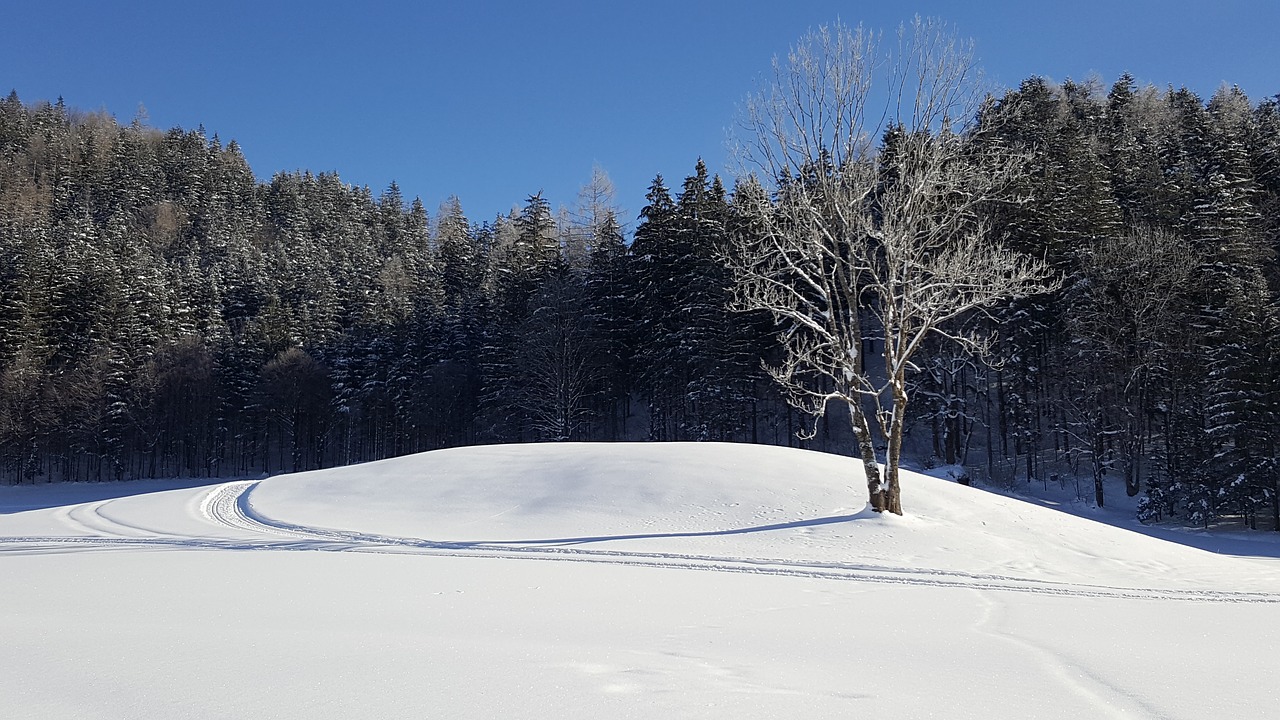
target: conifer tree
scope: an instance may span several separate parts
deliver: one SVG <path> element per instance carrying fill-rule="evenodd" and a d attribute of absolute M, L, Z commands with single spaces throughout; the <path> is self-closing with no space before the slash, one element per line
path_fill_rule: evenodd
<path fill-rule="evenodd" d="M 639 388 L 646 402 L 649 416 L 649 440 L 675 440 L 674 428 L 679 419 L 682 379 L 678 368 L 670 362 L 668 341 L 676 330 L 672 315 L 676 307 L 678 289 L 672 249 L 675 231 L 675 205 L 661 175 L 657 175 L 650 185 L 631 247 L 634 291 L 637 306 L 635 334 L 635 365 L 638 369 Z"/>
<path fill-rule="evenodd" d="M 592 239 L 585 279 L 585 311 L 596 354 L 597 388 L 595 395 L 598 417 L 607 418 L 605 427 L 601 429 L 605 439 L 618 440 L 627 437 L 627 422 L 631 412 L 630 399 L 635 382 L 632 361 L 635 350 L 634 329 L 636 325 L 632 259 L 623 240 L 621 228 L 612 212 L 606 212 Z"/>

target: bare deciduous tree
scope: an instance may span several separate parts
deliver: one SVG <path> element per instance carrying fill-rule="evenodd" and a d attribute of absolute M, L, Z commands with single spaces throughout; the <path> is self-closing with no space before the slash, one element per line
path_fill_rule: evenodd
<path fill-rule="evenodd" d="M 898 474 L 908 396 L 906 380 L 913 356 L 930 333 L 942 333 L 978 352 L 986 346 L 982 337 L 948 332 L 949 322 L 1005 298 L 1047 291 L 1045 266 L 1001 247 L 980 217 L 979 208 L 1001 198 L 1023 165 L 1016 154 L 974 149 L 971 124 L 984 100 L 971 48 L 938 21 L 917 19 L 899 30 L 896 48 L 881 54 L 871 33 L 837 24 L 810 32 L 782 59 L 775 59 L 773 76 L 746 102 L 741 123 L 745 138 L 738 151 L 750 173 L 739 185 L 740 200 L 759 217 L 756 234 L 738 239 L 728 256 L 737 281 L 737 304 L 743 309 L 768 309 L 779 323 L 787 357 L 770 371 L 797 408 L 818 419 L 833 401 L 847 406 L 867 478 L 871 507 L 901 514 Z M 875 368 L 863 354 L 867 341 L 879 342 L 881 363 Z M 773 199 L 756 174 L 772 185 Z"/>
<path fill-rule="evenodd" d="M 580 311 L 582 289 L 571 275 L 551 280 L 534 299 L 535 308 L 516 330 L 520 356 L 514 384 L 511 390 L 516 407 L 524 414 L 530 427 L 542 439 L 560 441 L 576 439 L 592 417 L 588 401 L 596 371 L 587 318 Z"/>
<path fill-rule="evenodd" d="M 1180 345 L 1191 342 L 1179 321 L 1188 315 L 1190 280 L 1198 259 L 1190 243 L 1163 229 L 1141 228 L 1121 236 L 1103 240 L 1083 262 L 1083 281 L 1074 289 L 1078 297 L 1069 314 L 1073 331 L 1080 340 L 1087 371 L 1074 379 L 1077 400 L 1072 405 L 1074 419 L 1067 429 L 1077 440 L 1076 453 L 1087 457 L 1093 470 L 1095 503 L 1104 506 L 1103 476 L 1112 464 L 1108 457 L 1115 454 L 1129 497 L 1140 492 L 1140 460 L 1145 453 L 1143 421 L 1153 404 L 1156 378 L 1169 373 L 1169 364 Z M 1119 453 L 1103 453 L 1106 447 L 1114 447 Z"/>

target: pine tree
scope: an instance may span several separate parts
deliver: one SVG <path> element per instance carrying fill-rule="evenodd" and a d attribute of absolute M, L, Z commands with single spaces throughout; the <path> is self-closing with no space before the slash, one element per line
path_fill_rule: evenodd
<path fill-rule="evenodd" d="M 490 310 L 482 356 L 483 395 L 481 400 L 491 416 L 489 431 L 497 438 L 523 440 L 531 433 L 544 434 L 546 429 L 531 410 L 533 404 L 514 383 L 518 381 L 525 360 L 523 344 L 532 319 L 543 308 L 542 301 L 559 306 L 560 291 L 548 293 L 548 289 L 562 287 L 570 274 L 570 268 L 560 249 L 558 229 L 552 216 L 549 204 L 539 193 L 529 197 L 525 206 L 516 217 L 499 225 L 501 241 L 490 255 Z"/>
<path fill-rule="evenodd" d="M 670 339 L 676 330 L 673 310 L 677 307 L 678 279 L 674 267 L 672 245 L 675 232 L 675 205 L 661 175 L 657 175 L 650 185 L 631 247 L 634 290 L 637 306 L 635 334 L 636 339 L 634 364 L 639 369 L 637 381 L 648 408 L 650 427 L 648 437 L 652 440 L 675 440 L 674 428 L 678 420 L 683 380 L 669 355 Z"/>
<path fill-rule="evenodd" d="M 693 174 L 686 179 L 676 205 L 676 213 L 679 290 L 677 315 L 679 328 L 675 340 L 688 370 L 684 392 L 688 407 L 684 430 L 686 437 L 702 440 L 727 440 L 746 427 L 752 360 L 741 346 L 740 330 L 729 311 L 731 278 L 719 258 L 727 243 L 726 228 L 730 213 L 726 192 L 718 176 L 710 179 L 705 164 L 699 158 Z"/>
<path fill-rule="evenodd" d="M 601 429 L 605 439 L 618 440 L 627 437 L 627 421 L 631 413 L 630 403 L 635 371 L 631 361 L 634 354 L 635 298 L 630 294 L 634 287 L 631 282 L 632 260 L 624 243 L 621 228 L 611 212 L 606 212 L 591 240 L 591 249 L 585 279 L 585 311 L 596 354 L 595 364 L 598 372 L 596 399 L 598 417 L 607 418 L 607 427 Z"/>
<path fill-rule="evenodd" d="M 439 360 L 431 367 L 426 390 L 435 414 L 433 424 L 437 429 L 437 445 L 461 444 L 471 440 L 480 390 L 480 369 L 478 363 L 482 341 L 482 324 L 486 313 L 481 285 L 487 260 L 477 232 L 471 228 L 456 197 L 452 197 L 442 205 L 438 214 L 435 243 L 436 251 L 435 264 L 439 268 L 443 307 L 441 320 Z"/>

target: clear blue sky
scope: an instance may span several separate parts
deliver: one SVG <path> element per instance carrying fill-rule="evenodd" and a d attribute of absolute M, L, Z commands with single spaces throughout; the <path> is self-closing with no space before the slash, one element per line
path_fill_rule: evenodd
<path fill-rule="evenodd" d="M 143 104 L 154 127 L 204 127 L 225 141 L 237 139 L 260 179 L 282 170 L 337 171 L 345 181 L 380 191 L 395 179 L 408 199 L 419 195 L 432 213 L 447 195 L 458 194 L 471 220 L 489 219 L 541 189 L 554 206 L 571 205 L 597 163 L 612 176 L 630 224 L 654 175 L 661 172 L 674 190 L 701 155 L 715 172 L 726 167 L 725 134 L 738 104 L 771 60 L 810 27 L 836 20 L 890 30 L 916 13 L 941 17 L 975 40 L 984 68 L 995 81 L 1011 87 L 1030 75 L 1082 79 L 1096 72 L 1107 85 L 1127 69 L 1142 83 L 1186 85 L 1206 98 L 1223 82 L 1238 84 L 1256 101 L 1280 92 L 1280 3 L 1270 0 L 935 2 L 778 1 L 613 0 L 346 2 L 55 2 L 14 1 L 1 10 L 0 93 L 14 88 L 25 102 L 61 97 L 74 108 L 109 111 L 126 124 Z"/>

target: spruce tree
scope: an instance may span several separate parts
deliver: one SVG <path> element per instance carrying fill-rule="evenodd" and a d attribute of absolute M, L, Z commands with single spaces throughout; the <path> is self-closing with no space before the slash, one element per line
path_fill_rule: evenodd
<path fill-rule="evenodd" d="M 683 379 L 669 352 L 671 338 L 676 331 L 674 315 L 678 308 L 678 279 L 674 263 L 675 205 L 660 174 L 650 185 L 631 247 L 636 314 L 634 363 L 638 370 L 638 388 L 646 401 L 649 417 L 649 440 L 673 440 L 681 406 Z"/>
<path fill-rule="evenodd" d="M 635 382 L 632 361 L 635 348 L 635 299 L 632 295 L 632 259 L 623 240 L 621 228 L 612 212 L 607 212 L 593 234 L 585 279 L 585 311 L 596 354 L 595 364 L 597 371 L 595 399 L 598 417 L 606 418 L 600 431 L 606 440 L 619 440 L 627 437 L 627 422 L 631 412 L 630 399 Z"/>

